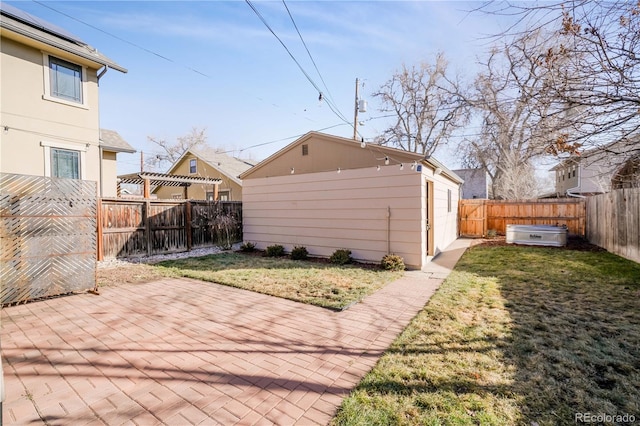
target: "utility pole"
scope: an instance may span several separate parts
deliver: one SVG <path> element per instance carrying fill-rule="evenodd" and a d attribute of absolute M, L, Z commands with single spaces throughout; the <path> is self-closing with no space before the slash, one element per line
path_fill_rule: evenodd
<path fill-rule="evenodd" d="M 359 98 L 359 80 L 360 79 L 356 78 L 355 83 L 355 97 L 354 118 L 354 122 L 353 129 L 354 127 L 353 139 L 357 141 L 357 132 L 358 120 Z"/>
<path fill-rule="evenodd" d="M 144 171 L 144 155 L 142 150 L 140 153 L 140 173 L 143 173 Z"/>

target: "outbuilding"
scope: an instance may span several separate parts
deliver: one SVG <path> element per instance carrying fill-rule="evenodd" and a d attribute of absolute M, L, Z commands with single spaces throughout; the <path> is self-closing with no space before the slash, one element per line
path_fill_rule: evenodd
<path fill-rule="evenodd" d="M 316 132 L 309 132 L 239 176 L 243 183 L 243 223 L 244 241 L 253 242 L 259 250 L 280 243 L 288 252 L 296 246 L 305 246 L 311 255 L 328 257 L 337 249 L 350 249 L 355 260 L 378 262 L 389 252 L 402 256 L 407 266 L 420 269 L 457 238 L 457 209 L 462 179 L 432 157 Z"/>

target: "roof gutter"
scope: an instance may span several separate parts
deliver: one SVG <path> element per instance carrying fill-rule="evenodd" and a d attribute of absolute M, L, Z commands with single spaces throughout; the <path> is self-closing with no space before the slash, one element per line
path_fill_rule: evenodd
<path fill-rule="evenodd" d="M 103 55 L 99 56 L 88 52 L 81 51 L 80 49 L 74 49 L 64 43 L 44 37 L 41 35 L 27 29 L 18 27 L 11 22 L 3 15 L 0 26 L 3 28 L 25 37 L 30 38 L 44 44 L 64 51 L 93 62 L 97 63 L 106 67 L 112 68 L 123 73 L 128 73 L 127 69 L 110 60 Z"/>
<path fill-rule="evenodd" d="M 442 173 L 448 176 L 455 181 L 460 184 L 461 184 L 465 181 L 447 167 L 434 158 L 429 155 L 426 155 L 423 160 L 435 168 L 442 170 Z"/>

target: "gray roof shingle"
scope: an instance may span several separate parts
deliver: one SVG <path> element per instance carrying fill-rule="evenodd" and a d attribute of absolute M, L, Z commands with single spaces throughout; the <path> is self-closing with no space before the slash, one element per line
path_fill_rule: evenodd
<path fill-rule="evenodd" d="M 100 146 L 109 151 L 116 152 L 134 153 L 136 150 L 120 136 L 120 134 L 115 131 L 106 129 L 100 129 Z"/>
<path fill-rule="evenodd" d="M 239 184 L 242 182 L 238 176 L 255 165 L 246 161 L 226 154 L 209 147 L 199 149 L 190 149 L 189 152 L 190 152 L 234 181 Z"/>

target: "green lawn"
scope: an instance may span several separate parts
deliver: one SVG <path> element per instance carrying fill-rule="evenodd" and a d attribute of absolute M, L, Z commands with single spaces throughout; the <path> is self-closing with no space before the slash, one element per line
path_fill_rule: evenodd
<path fill-rule="evenodd" d="M 392 281 L 401 277 L 403 273 L 386 271 L 370 267 L 361 267 L 357 265 L 338 266 L 314 261 L 291 260 L 286 258 L 263 257 L 236 253 L 222 253 L 213 255 L 161 262 L 156 265 L 166 275 L 187 277 L 245 289 L 314 305 L 340 310 L 356 302 Z"/>
<path fill-rule="evenodd" d="M 332 424 L 337 425 L 543 425 L 574 424 L 576 413 L 630 414 L 640 419 L 640 265 L 608 253 L 525 247 L 496 247 L 476 246 L 466 252 L 452 273 L 424 309 L 394 343 L 390 349 L 343 403 Z"/>

